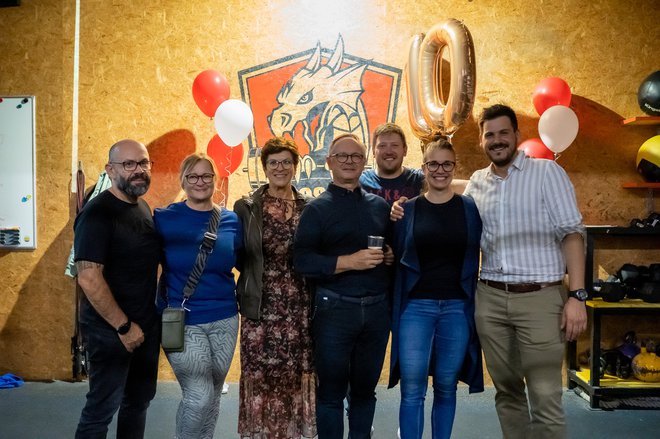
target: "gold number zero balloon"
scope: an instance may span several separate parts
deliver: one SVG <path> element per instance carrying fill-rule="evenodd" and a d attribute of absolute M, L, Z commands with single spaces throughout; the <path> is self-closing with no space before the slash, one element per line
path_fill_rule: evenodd
<path fill-rule="evenodd" d="M 424 38 L 424 34 L 417 34 L 411 40 L 410 45 L 408 62 L 404 71 L 407 94 L 408 115 L 410 125 L 415 136 L 421 139 L 426 139 L 431 137 L 433 133 L 431 128 L 427 123 L 422 113 L 418 74 L 419 72 L 419 55 L 421 44 Z"/>
<path fill-rule="evenodd" d="M 422 34 L 414 36 L 410 44 L 408 64 L 406 70 L 406 83 L 407 87 L 409 120 L 413 131 L 420 139 L 429 139 L 437 134 L 452 135 L 469 116 L 474 103 L 476 83 L 476 73 L 474 47 L 471 35 L 463 23 L 455 19 L 449 19 L 432 27 L 426 35 Z M 446 102 L 443 102 L 441 89 L 442 53 L 444 47 L 448 47 L 450 63 L 450 88 Z"/>

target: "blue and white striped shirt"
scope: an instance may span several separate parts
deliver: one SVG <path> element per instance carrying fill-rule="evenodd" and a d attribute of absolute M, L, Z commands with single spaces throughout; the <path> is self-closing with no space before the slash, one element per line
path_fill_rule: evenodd
<path fill-rule="evenodd" d="M 577 232 L 585 236 L 585 230 L 577 204 L 573 186 L 564 170 L 553 161 L 526 157 L 523 152 L 519 152 L 510 167 L 506 178 L 502 178 L 491 172 L 491 166 L 477 171 L 472 175 L 464 193 L 474 199 L 483 222 L 481 245 L 482 252 L 481 279 L 516 283 L 539 282 L 553 282 L 563 279 L 566 271 L 566 264 L 561 249 L 561 242 L 566 235 Z"/>

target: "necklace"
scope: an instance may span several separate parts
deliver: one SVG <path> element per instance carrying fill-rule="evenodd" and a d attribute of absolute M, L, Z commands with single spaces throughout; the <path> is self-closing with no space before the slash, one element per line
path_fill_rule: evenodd
<path fill-rule="evenodd" d="M 286 219 L 290 218 L 293 214 L 294 209 L 296 205 L 296 199 L 287 199 L 272 195 L 270 192 L 265 192 L 267 197 L 273 200 L 272 206 L 282 217 Z M 270 214 L 276 215 L 276 212 L 272 211 L 271 210 Z"/>

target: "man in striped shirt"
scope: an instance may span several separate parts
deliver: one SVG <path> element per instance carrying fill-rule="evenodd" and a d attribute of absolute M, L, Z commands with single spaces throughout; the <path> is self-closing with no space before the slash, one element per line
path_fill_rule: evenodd
<path fill-rule="evenodd" d="M 562 364 L 565 340 L 575 340 L 586 327 L 584 280 L 584 228 L 572 184 L 564 170 L 553 161 L 529 158 L 517 149 L 520 134 L 515 113 L 508 106 L 496 105 L 484 110 L 479 120 L 481 145 L 492 163 L 472 175 L 464 193 L 475 200 L 483 222 L 481 270 L 476 302 L 476 323 L 486 360 L 487 368 L 496 388 L 496 407 L 504 438 L 564 438 L 566 432 L 562 402 Z M 569 294 L 564 287 L 563 280 L 567 271 Z M 526 384 L 529 402 L 525 392 Z"/>

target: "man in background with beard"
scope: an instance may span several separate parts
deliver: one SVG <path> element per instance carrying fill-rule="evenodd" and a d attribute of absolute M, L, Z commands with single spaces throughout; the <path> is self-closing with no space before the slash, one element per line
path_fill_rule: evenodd
<path fill-rule="evenodd" d="M 156 392 L 159 349 L 159 323 L 155 305 L 156 279 L 160 253 L 159 239 L 155 231 L 150 208 L 140 197 L 146 193 L 150 184 L 151 163 L 146 147 L 135 140 L 121 140 L 110 148 L 106 171 L 112 181 L 112 186 L 90 201 L 79 214 L 74 223 L 74 244 L 79 283 L 85 294 L 81 307 L 80 319 L 89 358 L 89 389 L 75 438 L 105 438 L 114 414 L 119 410 L 117 425 L 117 438 L 143 438 L 147 409 Z"/>
<path fill-rule="evenodd" d="M 387 123 L 377 126 L 372 135 L 373 142 L 372 149 L 376 168 L 365 170 L 361 175 L 359 181 L 361 187 L 366 191 L 382 197 L 390 206 L 401 197 L 412 198 L 420 194 L 424 181 L 424 175 L 421 169 L 411 169 L 403 166 L 403 161 L 408 151 L 405 135 L 401 127 L 393 123 Z"/>

